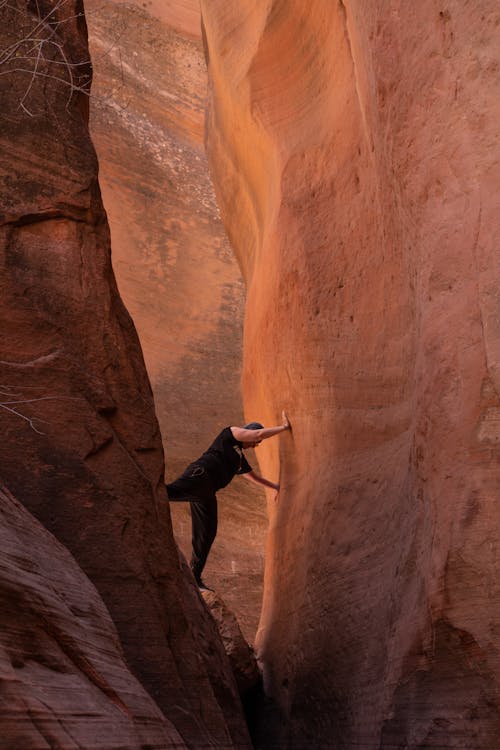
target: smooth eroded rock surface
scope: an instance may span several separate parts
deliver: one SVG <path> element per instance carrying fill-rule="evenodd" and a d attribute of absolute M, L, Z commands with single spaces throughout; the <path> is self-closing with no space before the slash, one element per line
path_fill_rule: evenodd
<path fill-rule="evenodd" d="M 280 504 L 272 507 L 262 616 L 258 644 L 265 666 L 266 688 L 280 706 L 282 727 L 266 739 L 271 748 L 458 748 L 496 750 L 500 735 L 499 686 L 500 587 L 497 574 L 500 525 L 500 344 L 498 236 L 499 118 L 498 4 L 490 0 L 478 4 L 314 0 L 306 5 L 298 0 L 201 0 L 211 89 L 208 129 L 210 163 L 227 230 L 245 272 L 248 288 L 244 352 L 245 409 L 274 422 L 282 406 L 289 410 L 294 432 L 260 448 L 264 470 L 281 476 Z"/>
<path fill-rule="evenodd" d="M 94 76 L 90 125 L 99 160 L 99 178 L 111 231 L 114 269 L 121 295 L 137 327 L 155 399 L 155 406 L 162 433 L 167 463 L 167 481 L 171 481 L 192 461 L 206 449 L 223 426 L 243 423 L 240 387 L 245 290 L 239 267 L 223 230 L 209 176 L 203 141 L 207 75 L 202 46 L 200 10 L 195 0 L 151 2 L 86 1 Z M 264 495 L 241 478 L 220 493 L 219 534 L 207 565 L 206 578 L 221 592 L 237 615 L 248 638 L 254 639 L 261 605 L 266 517 Z M 175 535 L 186 555 L 190 557 L 191 525 L 189 509 L 184 503 L 171 506 Z"/>
<path fill-rule="evenodd" d="M 2 699 L 0 713 L 0 749 L 5 750 L 38 750 L 42 748 L 68 748 L 141 750 L 145 746 L 157 750 L 186 748 L 179 735 L 127 668 L 113 623 L 98 593 L 67 550 L 16 501 L 5 487 L 0 486 L 1 548 L 0 557 L 0 679 Z"/>
<path fill-rule="evenodd" d="M 2 269 L 0 280 L 0 415 L 2 430 L 0 461 L 5 483 L 17 498 L 68 548 L 101 595 L 117 628 L 127 663 L 189 747 L 249 747 L 234 681 L 216 630 L 190 578 L 183 572 L 173 537 L 163 483 L 163 452 L 151 391 L 135 329 L 117 291 L 110 260 L 109 234 L 97 180 L 97 164 L 87 125 L 90 72 L 83 4 L 76 0 L 58 4 L 40 1 L 34 4 L 15 2 L 1 5 L 0 44 L 3 51 L 0 163 L 0 258 Z"/>

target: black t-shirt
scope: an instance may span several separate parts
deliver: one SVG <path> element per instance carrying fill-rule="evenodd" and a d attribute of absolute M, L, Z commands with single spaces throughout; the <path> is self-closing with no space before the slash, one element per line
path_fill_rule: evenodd
<path fill-rule="evenodd" d="M 243 474 L 253 471 L 242 452 L 242 443 L 236 440 L 233 435 L 230 427 L 225 427 L 217 436 L 211 445 L 195 463 L 196 465 L 204 468 L 216 490 L 223 488 L 231 481 L 236 474 Z"/>

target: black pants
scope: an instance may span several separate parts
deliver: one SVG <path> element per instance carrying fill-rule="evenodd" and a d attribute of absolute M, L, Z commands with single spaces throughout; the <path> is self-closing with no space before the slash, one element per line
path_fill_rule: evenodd
<path fill-rule="evenodd" d="M 199 581 L 209 553 L 217 532 L 217 500 L 213 486 L 202 467 L 192 463 L 186 470 L 181 477 L 166 486 L 169 500 L 175 502 L 189 502 L 192 520 L 192 555 L 190 566 L 197 581 Z"/>

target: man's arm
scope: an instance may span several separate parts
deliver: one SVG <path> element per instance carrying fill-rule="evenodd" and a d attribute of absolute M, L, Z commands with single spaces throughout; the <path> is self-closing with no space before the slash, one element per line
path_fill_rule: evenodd
<path fill-rule="evenodd" d="M 257 474 L 252 470 L 252 471 L 245 473 L 240 476 L 242 476 L 253 483 L 264 486 L 268 487 L 277 491 L 279 491 L 280 487 L 279 484 L 273 482 L 264 478 Z"/>
<path fill-rule="evenodd" d="M 276 426 L 254 430 L 233 426 L 230 428 L 235 439 L 243 443 L 252 443 L 264 440 L 290 429 L 290 424 L 285 412 L 283 410 L 282 415 L 282 424 Z"/>

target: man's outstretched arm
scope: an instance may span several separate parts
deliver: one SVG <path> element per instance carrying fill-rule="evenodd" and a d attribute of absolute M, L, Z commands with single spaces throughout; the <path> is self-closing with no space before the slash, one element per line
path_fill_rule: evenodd
<path fill-rule="evenodd" d="M 240 443 L 252 443 L 261 441 L 269 438 L 287 430 L 291 429 L 289 421 L 285 412 L 283 410 L 282 415 L 282 424 L 276 426 L 258 429 L 254 430 L 241 427 L 232 426 L 231 429 L 233 435 Z"/>
<path fill-rule="evenodd" d="M 279 484 L 273 482 L 262 477 L 256 473 L 252 469 L 252 471 L 240 475 L 253 483 L 273 489 L 279 491 L 280 487 Z"/>

